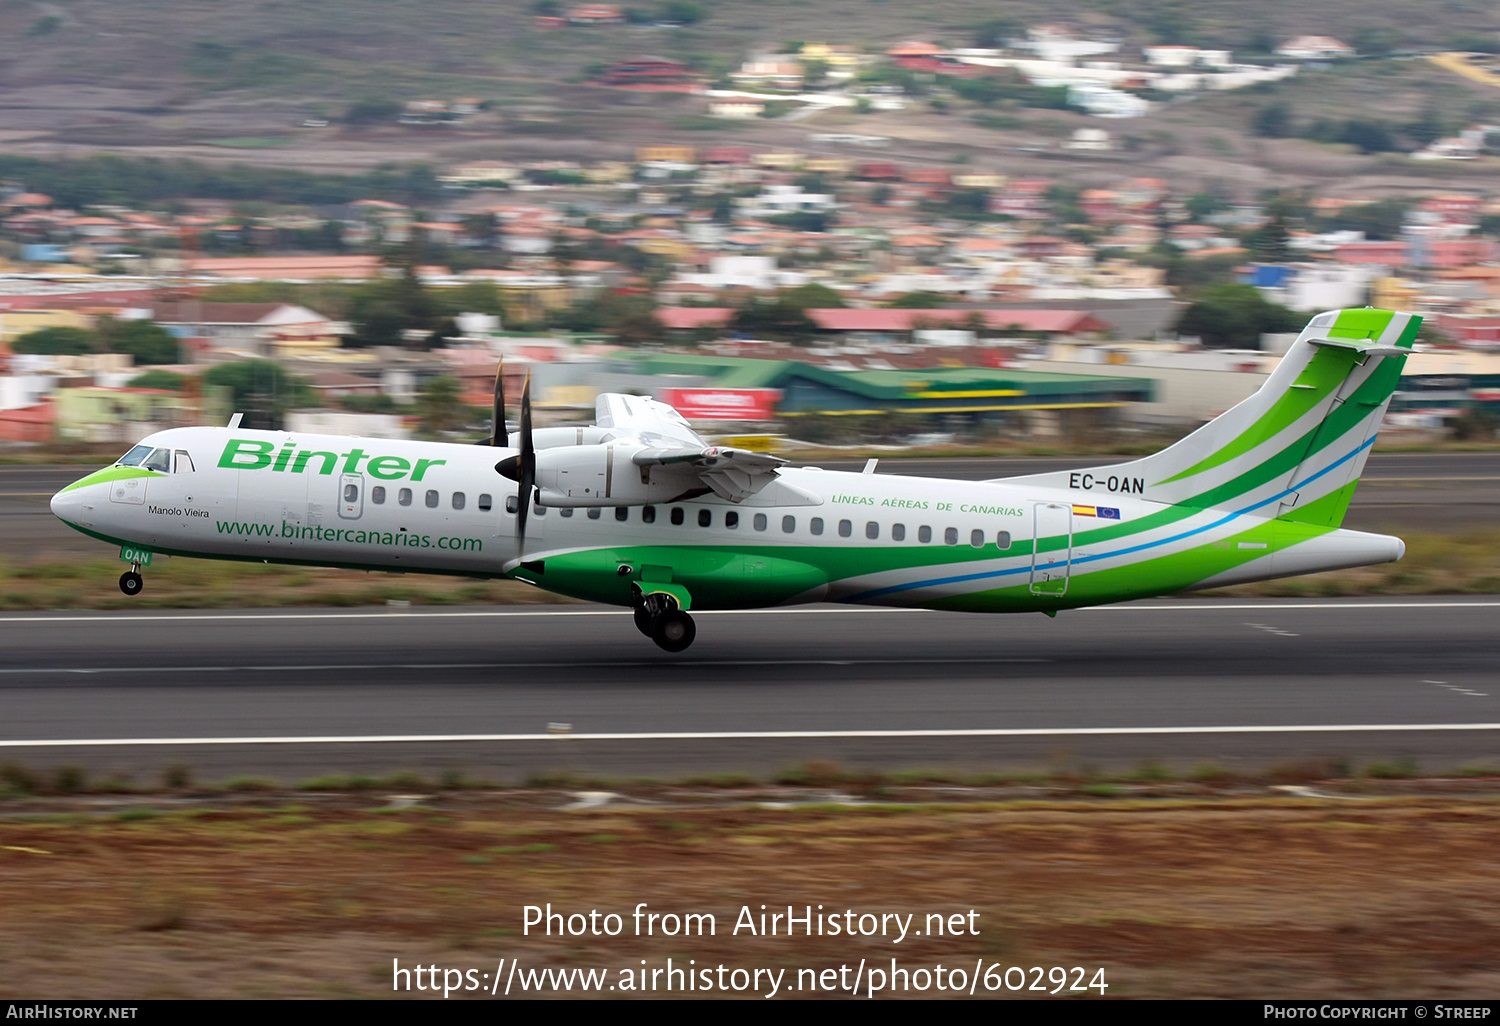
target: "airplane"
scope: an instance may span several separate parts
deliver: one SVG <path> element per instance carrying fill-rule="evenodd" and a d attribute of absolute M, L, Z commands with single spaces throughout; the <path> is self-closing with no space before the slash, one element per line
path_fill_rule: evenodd
<path fill-rule="evenodd" d="M 1401 559 L 1402 540 L 1340 527 L 1422 319 L 1412 314 L 1365 308 L 1319 312 L 1310 321 L 1257 392 L 1173 445 L 1143 459 L 981 482 L 795 468 L 773 455 L 708 444 L 670 405 L 636 395 L 602 394 L 593 426 L 533 429 L 528 377 L 515 445 L 508 435 L 497 374 L 494 435 L 477 445 L 248 430 L 237 426 L 173 428 L 149 435 L 113 464 L 65 487 L 50 502 L 55 516 L 91 537 L 122 547 L 121 591 L 138 595 L 153 554 L 519 580 L 574 598 L 631 607 L 639 630 L 667 652 L 682 652 L 697 636 L 691 612 L 829 601 L 957 611 L 1043 613 Z"/>

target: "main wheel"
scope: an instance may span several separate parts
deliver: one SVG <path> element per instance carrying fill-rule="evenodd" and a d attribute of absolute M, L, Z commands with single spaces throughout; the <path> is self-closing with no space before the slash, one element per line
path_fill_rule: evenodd
<path fill-rule="evenodd" d="M 680 652 L 689 647 L 695 638 L 696 630 L 692 618 L 686 613 L 678 609 L 672 609 L 664 612 L 655 619 L 652 636 L 653 641 L 661 648 L 669 652 Z"/>
<path fill-rule="evenodd" d="M 654 638 L 654 620 L 644 604 L 634 607 L 634 621 L 637 628 L 642 634 L 649 638 Z"/>
<path fill-rule="evenodd" d="M 119 586 L 122 592 L 128 596 L 134 596 L 140 593 L 143 588 L 143 577 L 135 571 L 126 571 L 119 579 Z"/>

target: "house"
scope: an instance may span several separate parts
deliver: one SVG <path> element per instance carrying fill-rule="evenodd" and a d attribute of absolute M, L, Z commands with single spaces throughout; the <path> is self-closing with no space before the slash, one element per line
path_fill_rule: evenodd
<path fill-rule="evenodd" d="M 738 85 L 745 88 L 758 87 L 792 92 L 801 90 L 804 82 L 804 70 L 801 63 L 793 60 L 760 59 L 744 61 L 739 70 L 730 73 L 730 79 Z"/>
<path fill-rule="evenodd" d="M 1353 48 L 1336 39 L 1324 36 L 1305 35 L 1286 41 L 1275 51 L 1277 55 L 1300 60 L 1330 60 L 1355 56 L 1356 52 Z"/>
<path fill-rule="evenodd" d="M 696 162 L 697 150 L 691 146 L 661 144 L 636 147 L 636 163 L 671 163 L 692 164 Z"/>
<path fill-rule="evenodd" d="M 745 100 L 721 101 L 709 103 L 709 114 L 715 117 L 737 119 L 747 119 L 760 116 L 766 109 L 764 103 Z"/>
<path fill-rule="evenodd" d="M 641 56 L 630 60 L 619 62 L 607 68 L 601 78 L 606 85 L 625 86 L 637 84 L 679 84 L 691 80 L 692 74 L 688 66 L 680 62 L 657 56 Z"/>
<path fill-rule="evenodd" d="M 275 303 L 227 303 L 184 300 L 156 302 L 145 314 L 178 337 L 204 339 L 212 349 L 240 350 L 266 355 L 285 344 L 294 348 L 336 348 L 342 326 L 319 313 L 299 305 Z"/>
<path fill-rule="evenodd" d="M 589 26 L 623 24 L 626 20 L 621 8 L 614 5 L 600 4 L 589 4 L 571 8 L 567 13 L 567 19 L 572 25 Z"/>

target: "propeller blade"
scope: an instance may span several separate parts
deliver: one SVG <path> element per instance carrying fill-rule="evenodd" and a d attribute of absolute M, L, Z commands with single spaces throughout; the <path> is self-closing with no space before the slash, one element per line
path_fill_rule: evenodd
<path fill-rule="evenodd" d="M 531 380 L 529 370 L 523 385 L 521 404 L 520 433 L 521 434 L 517 481 L 518 513 L 517 525 L 518 555 L 525 555 L 525 527 L 535 488 L 536 456 L 533 437 L 530 390 Z"/>
<path fill-rule="evenodd" d="M 505 419 L 505 413 L 503 389 L 503 358 L 497 365 L 493 396 L 493 424 L 490 445 L 496 447 L 507 447 L 509 443 Z"/>

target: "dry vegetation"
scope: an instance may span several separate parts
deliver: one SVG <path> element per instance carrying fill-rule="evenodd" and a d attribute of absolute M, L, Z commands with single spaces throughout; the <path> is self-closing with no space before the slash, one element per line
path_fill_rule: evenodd
<path fill-rule="evenodd" d="M 140 799 L 126 805 L 0 811 L 0 901 L 7 910 L 0 954 L 12 996 L 153 998 L 390 996 L 392 960 L 491 971 L 500 957 L 530 966 L 629 968 L 694 958 L 701 965 L 798 970 L 897 958 L 908 967 L 985 964 L 1103 967 L 1110 997 L 1489 997 L 1500 982 L 1500 816 L 1482 790 L 1464 798 L 1242 798 L 765 807 L 670 799 L 593 812 L 557 811 L 567 797 L 556 793 L 448 794 L 422 804 L 379 807 L 383 798 L 311 795 L 295 804 Z M 980 912 L 978 938 L 760 938 L 729 934 L 741 906 L 761 904 L 879 912 Z M 658 911 L 711 912 L 718 917 L 717 936 L 688 939 L 522 937 L 522 905 L 550 903 L 559 910 L 628 913 L 641 901 Z"/>

